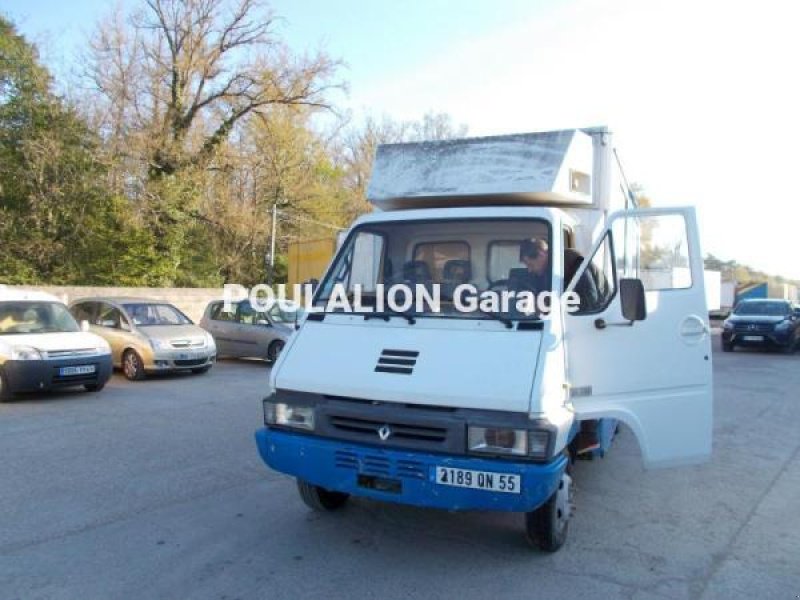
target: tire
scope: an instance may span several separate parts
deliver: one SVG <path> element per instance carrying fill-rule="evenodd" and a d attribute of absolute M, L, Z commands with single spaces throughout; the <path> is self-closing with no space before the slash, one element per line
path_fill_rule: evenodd
<path fill-rule="evenodd" d="M 211 366 L 209 365 L 204 367 L 193 369 L 192 368 L 192 373 L 195 374 L 202 374 L 206 373 L 210 370 Z"/>
<path fill-rule="evenodd" d="M 285 342 L 282 340 L 275 340 L 268 346 L 267 358 L 270 363 L 274 364 L 277 360 L 280 353 L 285 345 Z"/>
<path fill-rule="evenodd" d="M 7 383 L 6 379 L 1 370 L 0 371 L 0 402 L 4 402 L 11 399 L 13 397 L 13 393 Z"/>
<path fill-rule="evenodd" d="M 723 352 L 732 352 L 734 349 L 734 345 L 731 343 L 727 343 L 723 341 L 721 343 L 721 347 Z"/>
<path fill-rule="evenodd" d="M 567 538 L 572 509 L 572 483 L 570 473 L 572 469 L 568 468 L 564 473 L 557 489 L 545 503 L 535 510 L 525 514 L 525 525 L 527 541 L 534 547 L 547 552 L 555 552 L 563 546 Z"/>
<path fill-rule="evenodd" d="M 102 391 L 105 386 L 105 382 L 101 384 L 87 384 L 83 386 L 86 391 L 89 392 L 94 393 Z"/>
<path fill-rule="evenodd" d="M 297 485 L 301 498 L 306 505 L 313 510 L 320 512 L 327 512 L 336 510 L 344 506 L 349 498 L 349 494 L 331 491 L 298 479 Z"/>
<path fill-rule="evenodd" d="M 122 367 L 123 373 L 128 380 L 133 381 L 141 380 L 145 378 L 144 364 L 141 358 L 135 350 L 130 349 L 124 352 L 122 360 Z"/>

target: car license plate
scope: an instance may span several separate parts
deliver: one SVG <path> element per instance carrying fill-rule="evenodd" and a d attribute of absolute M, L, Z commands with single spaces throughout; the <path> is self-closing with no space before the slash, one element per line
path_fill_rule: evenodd
<path fill-rule="evenodd" d="M 491 491 L 520 494 L 521 480 L 520 475 L 453 468 L 441 466 L 436 466 L 436 484 L 444 485 Z"/>
<path fill-rule="evenodd" d="M 759 342 L 763 341 L 763 336 L 753 335 L 746 335 L 742 337 L 743 341 Z"/>
<path fill-rule="evenodd" d="M 76 366 L 62 367 L 59 370 L 59 375 L 62 376 L 89 374 L 95 373 L 96 367 L 93 365 L 84 365 L 80 366 Z"/>

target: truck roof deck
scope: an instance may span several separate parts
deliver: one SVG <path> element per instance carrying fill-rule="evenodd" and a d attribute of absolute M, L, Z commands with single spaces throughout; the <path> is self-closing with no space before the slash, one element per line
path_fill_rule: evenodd
<path fill-rule="evenodd" d="M 390 210 L 428 207 L 527 204 L 585 206 L 592 204 L 593 155 L 593 137 L 579 129 L 415 143 L 387 144 L 378 147 L 366 197 L 377 207 Z"/>

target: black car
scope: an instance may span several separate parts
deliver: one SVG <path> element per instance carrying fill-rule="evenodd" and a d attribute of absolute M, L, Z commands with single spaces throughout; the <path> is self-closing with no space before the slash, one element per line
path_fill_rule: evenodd
<path fill-rule="evenodd" d="M 737 346 L 765 346 L 780 349 L 785 352 L 790 353 L 794 351 L 800 338 L 800 309 L 794 308 L 787 300 L 767 299 L 742 300 L 723 324 L 722 341 L 722 351 L 730 352 Z"/>

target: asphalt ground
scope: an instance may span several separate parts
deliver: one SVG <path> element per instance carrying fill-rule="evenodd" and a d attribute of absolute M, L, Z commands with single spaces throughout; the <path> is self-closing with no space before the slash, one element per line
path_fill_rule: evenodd
<path fill-rule="evenodd" d="M 732 354 L 714 353 L 715 391 L 714 453 L 711 462 L 697 467 L 644 471 L 633 434 L 624 428 L 605 459 L 576 463 L 577 507 L 566 546 L 553 555 L 530 550 L 523 538 L 521 514 L 451 513 L 354 499 L 339 513 L 314 514 L 300 501 L 293 480 L 266 469 L 257 453 L 252 434 L 262 421 L 261 400 L 269 369 L 263 363 L 223 361 L 205 375 L 175 375 L 131 383 L 117 374 L 101 394 L 74 392 L 24 397 L 0 407 L 0 599 L 75 598 L 327 598 L 633 598 L 798 598 L 800 585 L 800 356 L 738 351 Z"/>

